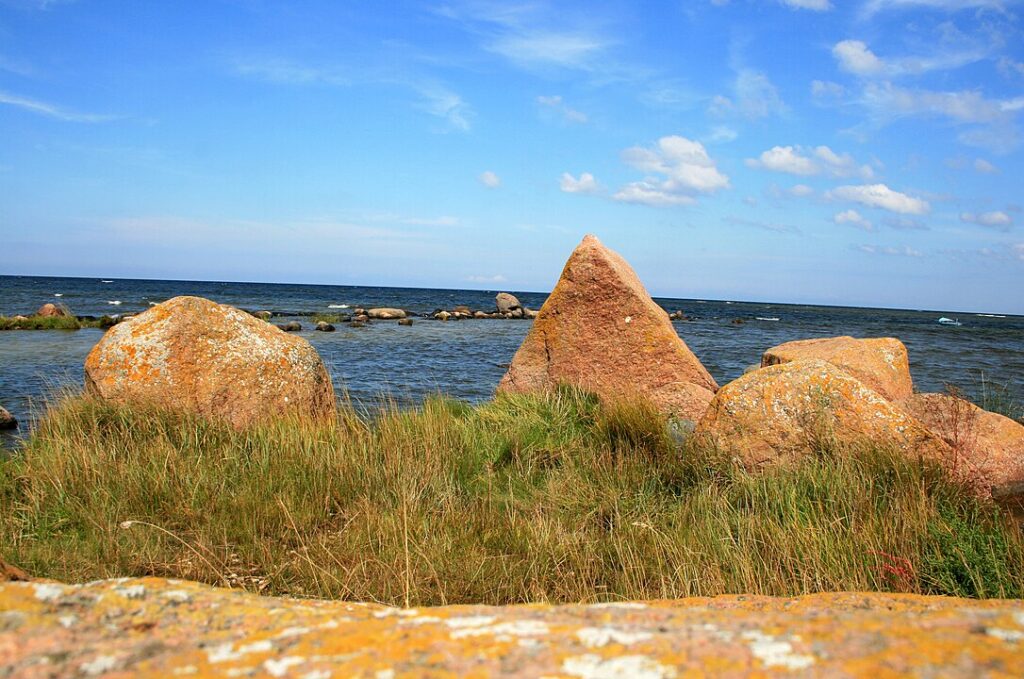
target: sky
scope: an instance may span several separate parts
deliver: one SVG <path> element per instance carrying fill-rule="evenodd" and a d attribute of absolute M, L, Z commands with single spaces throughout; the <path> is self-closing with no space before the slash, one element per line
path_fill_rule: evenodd
<path fill-rule="evenodd" d="M 0 0 L 0 273 L 550 291 L 573 247 L 589 232 L 624 256 L 656 296 L 1024 313 L 1024 2 L 1009 0 L 700 0 L 689 2 L 573 2 L 456 0 L 363 2 Z"/>

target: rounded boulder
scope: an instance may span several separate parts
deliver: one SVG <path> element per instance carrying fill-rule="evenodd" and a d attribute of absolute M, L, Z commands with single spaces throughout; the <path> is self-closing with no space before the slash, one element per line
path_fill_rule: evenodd
<path fill-rule="evenodd" d="M 89 354 L 85 363 L 85 391 L 109 402 L 149 404 L 226 420 L 236 427 L 243 427 L 264 418 L 291 413 L 318 418 L 334 413 L 335 397 L 329 374 L 317 352 L 305 339 L 288 334 L 240 310 L 202 298 L 185 296 L 171 299 L 111 328 Z"/>

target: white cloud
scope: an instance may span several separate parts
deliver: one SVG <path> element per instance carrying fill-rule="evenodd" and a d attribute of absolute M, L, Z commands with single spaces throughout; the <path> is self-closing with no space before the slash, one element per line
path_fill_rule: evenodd
<path fill-rule="evenodd" d="M 796 184 L 787 190 L 787 193 L 795 197 L 806 197 L 811 195 L 815 192 L 813 188 L 804 184 Z"/>
<path fill-rule="evenodd" d="M 918 7 L 928 8 L 950 12 L 969 9 L 987 9 L 1002 13 L 1005 9 L 1006 0 L 869 0 L 862 6 L 862 14 L 867 18 L 881 11 L 908 9 Z"/>
<path fill-rule="evenodd" d="M 68 122 L 99 123 L 114 120 L 116 116 L 81 113 L 67 110 L 54 105 L 0 90 L 0 103 L 16 107 L 33 113 Z"/>
<path fill-rule="evenodd" d="M 832 52 L 842 69 L 858 75 L 873 75 L 882 73 L 885 69 L 885 65 L 863 42 L 855 40 L 843 40 L 833 47 Z"/>
<path fill-rule="evenodd" d="M 826 198 L 844 200 L 903 214 L 921 215 L 929 212 L 930 206 L 928 202 L 891 189 L 883 183 L 868 185 L 850 185 L 838 187 L 827 192 Z"/>
<path fill-rule="evenodd" d="M 1015 243 L 1010 246 L 1013 256 L 1019 260 L 1024 262 L 1024 242 L 1020 243 Z"/>
<path fill-rule="evenodd" d="M 420 83 L 413 86 L 424 99 L 420 108 L 430 114 L 445 119 L 452 128 L 462 131 L 468 131 L 470 127 L 469 119 L 470 113 L 469 107 L 458 95 L 441 85 L 434 83 Z"/>
<path fill-rule="evenodd" d="M 978 172 L 987 174 L 996 173 L 999 171 L 997 167 L 990 162 L 984 159 L 979 158 L 974 161 L 974 169 Z"/>
<path fill-rule="evenodd" d="M 565 103 L 560 95 L 552 96 L 538 96 L 537 101 L 541 106 L 554 111 L 561 115 L 565 122 L 583 124 L 588 123 L 588 118 L 586 114 L 570 107 Z"/>
<path fill-rule="evenodd" d="M 488 276 L 471 275 L 465 279 L 469 282 L 485 284 L 494 283 L 502 283 L 507 282 L 507 278 L 503 275 L 498 274 L 494 275 Z"/>
<path fill-rule="evenodd" d="M 745 160 L 747 167 L 757 168 L 801 176 L 810 176 L 826 173 L 835 177 L 844 177 L 858 176 L 864 179 L 871 179 L 874 173 L 869 165 L 858 165 L 850 154 L 837 154 L 827 146 L 821 145 L 808 152 L 799 146 L 776 146 L 764 152 L 756 159 Z"/>
<path fill-rule="evenodd" d="M 1000 230 L 1008 230 L 1012 226 L 1013 220 L 1006 212 L 998 211 L 991 211 L 978 214 L 976 213 L 965 212 L 960 214 L 960 220 L 966 223 L 971 223 L 983 226 L 996 228 Z"/>
<path fill-rule="evenodd" d="M 880 246 L 864 244 L 857 246 L 857 250 L 868 254 L 892 256 L 919 257 L 923 256 L 921 252 L 905 245 L 893 247 L 889 246 Z"/>
<path fill-rule="evenodd" d="M 659 206 L 691 204 L 695 202 L 694 193 L 712 193 L 730 186 L 728 177 L 719 171 L 701 143 L 679 136 L 667 136 L 660 138 L 654 148 L 632 147 L 625 150 L 622 155 L 624 162 L 634 168 L 655 176 L 650 176 L 641 181 L 628 184 L 613 195 L 613 199 L 624 202 L 638 203 Z"/>
<path fill-rule="evenodd" d="M 800 152 L 792 146 L 776 146 L 769 150 L 762 152 L 758 159 L 747 159 L 746 164 L 750 167 L 798 175 L 808 176 L 818 174 L 821 170 L 813 160 L 800 154 Z"/>
<path fill-rule="evenodd" d="M 486 48 L 522 66 L 555 66 L 565 68 L 584 68 L 592 57 L 606 48 L 608 43 L 599 37 L 581 33 L 563 32 L 539 30 L 528 30 L 520 33 L 504 35 L 493 40 Z"/>
<path fill-rule="evenodd" d="M 830 81 L 813 80 L 811 86 L 811 92 L 813 97 L 818 100 L 831 99 L 839 99 L 847 92 L 843 86 L 837 83 Z"/>
<path fill-rule="evenodd" d="M 866 219 L 855 210 L 850 209 L 836 214 L 833 218 L 834 223 L 842 225 L 850 225 L 868 231 L 873 231 L 874 227 L 870 221 Z"/>
<path fill-rule="evenodd" d="M 560 182 L 560 190 L 567 193 L 593 194 L 600 192 L 600 187 L 592 174 L 584 171 L 577 179 L 567 172 L 561 175 Z"/>
<path fill-rule="evenodd" d="M 947 92 L 924 90 L 915 90 L 899 87 L 887 82 L 882 83 L 868 83 L 864 88 L 863 101 L 869 109 L 879 114 L 888 116 L 933 115 L 942 115 L 959 122 L 970 123 L 990 123 L 1006 119 L 1012 108 L 1007 108 L 1004 102 L 985 98 L 978 90 L 968 90 Z"/>
<path fill-rule="evenodd" d="M 488 188 L 495 188 L 500 187 L 501 181 L 497 174 L 492 171 L 488 170 L 481 173 L 478 178 L 481 183 Z"/>
<path fill-rule="evenodd" d="M 725 143 L 733 141 L 738 138 L 738 132 L 730 127 L 723 125 L 718 125 L 713 127 L 709 134 L 704 137 L 704 141 L 708 143 Z"/>
<path fill-rule="evenodd" d="M 815 11 L 826 11 L 832 9 L 832 6 L 829 0 L 781 0 L 782 4 L 797 9 L 805 9 Z"/>

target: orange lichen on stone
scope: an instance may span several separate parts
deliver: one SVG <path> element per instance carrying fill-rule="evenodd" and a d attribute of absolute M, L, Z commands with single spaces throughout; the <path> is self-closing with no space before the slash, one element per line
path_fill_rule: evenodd
<path fill-rule="evenodd" d="M 571 255 L 556 286 L 541 309 L 498 387 L 498 391 L 525 392 L 551 389 L 562 383 L 574 384 L 593 391 L 603 398 L 645 397 L 663 411 L 695 421 L 700 418 L 717 389 L 716 382 L 676 332 L 666 312 L 652 300 L 633 270 L 621 256 L 603 246 L 595 236 L 587 235 Z"/>
<path fill-rule="evenodd" d="M 85 381 L 87 393 L 118 403 L 146 403 L 228 420 L 239 428 L 265 417 L 291 413 L 326 417 L 334 412 L 335 396 L 329 375 L 317 352 L 306 340 L 284 332 L 237 309 L 197 297 L 175 297 L 111 328 L 89 354 L 85 364 Z"/>
<path fill-rule="evenodd" d="M 997 497 L 1003 497 L 1024 495 L 1024 426 L 1008 417 L 986 411 L 964 399 L 945 394 L 916 394 L 900 401 L 899 405 L 918 419 L 950 445 L 957 463 L 963 465 L 965 475 L 979 478 L 982 485 Z"/>
<path fill-rule="evenodd" d="M 761 363 L 762 367 L 804 359 L 819 359 L 824 360 L 848 373 L 889 400 L 897 400 L 910 396 L 913 392 L 907 349 L 900 340 L 893 338 L 877 338 L 857 339 L 847 336 L 791 341 L 769 349 L 763 354 Z"/>
<path fill-rule="evenodd" d="M 868 442 L 897 448 L 912 456 L 947 461 L 951 452 L 948 445 L 909 414 L 831 363 L 818 359 L 805 359 L 767 367 L 748 373 L 720 389 L 697 428 L 697 433 L 711 438 L 715 444 L 754 467 L 807 453 L 817 439 L 826 436 L 847 443 Z"/>
<path fill-rule="evenodd" d="M 981 601 L 909 595 L 842 593 L 786 598 L 743 596 L 585 605 L 455 606 L 400 610 L 371 604 L 270 598 L 180 581 L 148 578 L 111 580 L 71 586 L 52 582 L 0 583 L 0 672 L 9 677 L 52 676 L 337 677 L 504 676 L 592 677 L 785 676 L 802 673 L 818 676 L 1024 676 L 1024 601 Z"/>

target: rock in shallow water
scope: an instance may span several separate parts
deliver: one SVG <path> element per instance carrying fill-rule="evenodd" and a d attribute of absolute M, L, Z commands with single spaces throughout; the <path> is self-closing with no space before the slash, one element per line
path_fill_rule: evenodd
<path fill-rule="evenodd" d="M 664 412 L 696 421 L 702 416 L 717 387 L 716 382 L 675 331 L 665 311 L 652 300 L 632 269 L 622 257 L 603 246 L 595 236 L 587 236 L 571 255 L 556 286 L 541 309 L 499 386 L 499 391 L 520 392 L 550 389 L 562 382 L 578 385 L 606 398 L 646 397 Z"/>
<path fill-rule="evenodd" d="M 318 354 L 305 339 L 287 334 L 239 309 L 195 297 L 176 297 L 110 329 L 88 355 L 85 365 L 86 392 L 113 402 L 151 404 L 228 420 L 237 428 L 266 417 L 290 413 L 320 417 L 334 414 L 335 398 L 329 375 Z"/>
<path fill-rule="evenodd" d="M 18 427 L 18 423 L 16 418 L 11 413 L 1 406 L 0 407 L 0 430 L 11 430 Z"/>
<path fill-rule="evenodd" d="M 660 678 L 691 676 L 793 676 L 796 672 L 820 676 L 1024 676 L 1024 602 L 881 594 L 823 594 L 792 598 L 742 596 L 586 605 L 450 606 L 406 610 L 371 604 L 270 598 L 186 582 L 148 578 L 109 580 L 74 587 L 51 582 L 0 583 L 0 666 L 13 676 L 33 676 L 43 666 L 48 676 L 98 675 L 107 672 L 149 676 L 289 676 L 322 677 L 488 676 L 631 677 Z"/>

